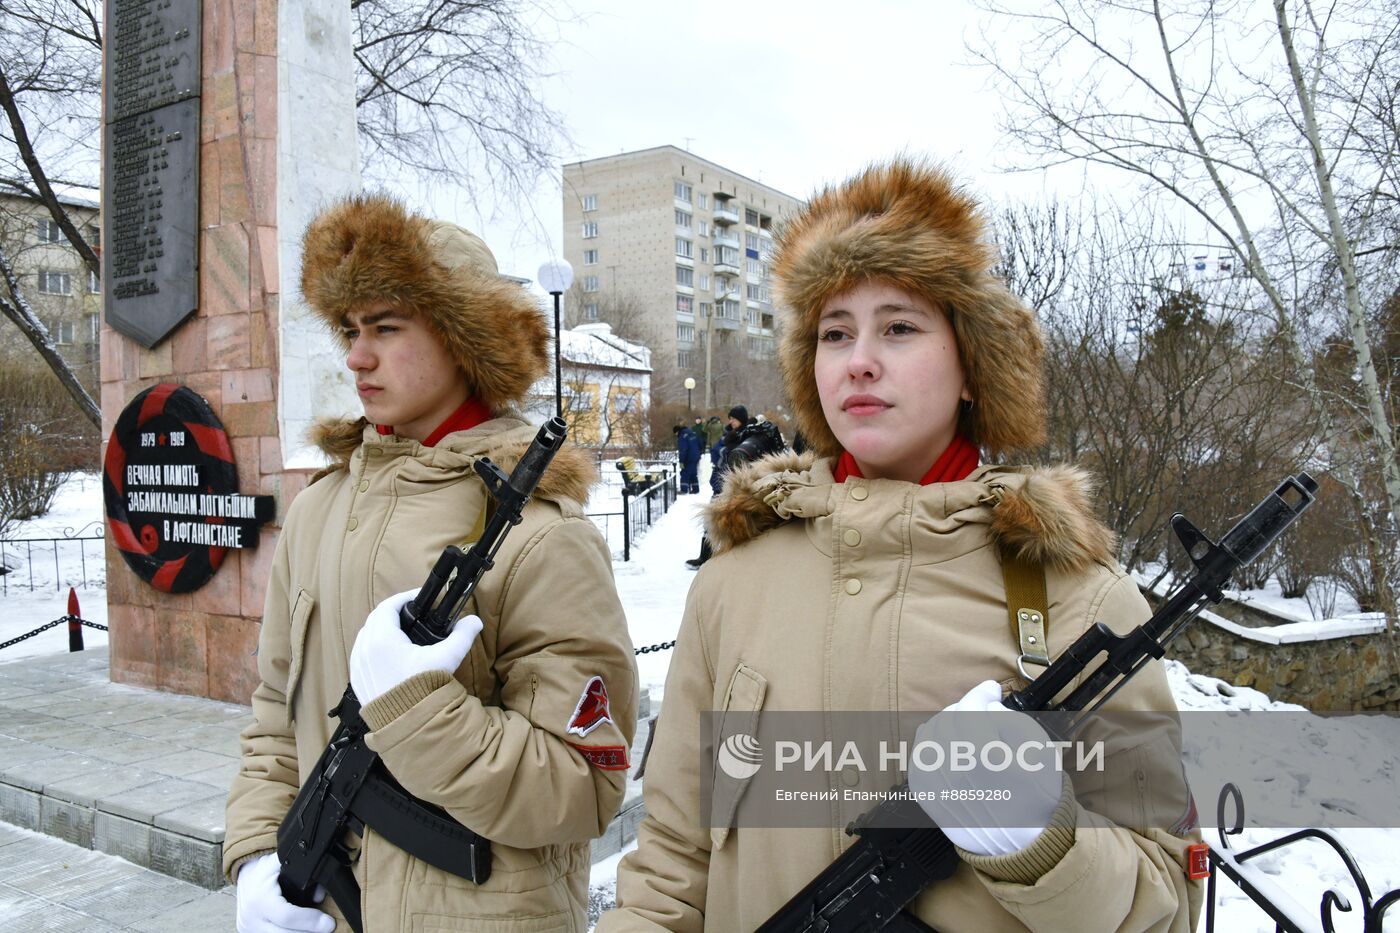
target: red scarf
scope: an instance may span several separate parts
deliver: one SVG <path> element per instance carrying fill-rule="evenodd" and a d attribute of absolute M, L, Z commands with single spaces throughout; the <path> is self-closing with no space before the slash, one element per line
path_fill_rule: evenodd
<path fill-rule="evenodd" d="M 491 419 L 493 414 L 485 404 L 474 398 L 469 398 L 457 409 L 421 443 L 426 447 L 433 447 L 447 435 L 454 432 L 467 430 Z M 381 435 L 393 435 L 394 427 L 385 425 L 375 425 L 377 432 Z"/>
<path fill-rule="evenodd" d="M 978 448 L 961 435 L 955 435 L 954 439 L 919 481 L 920 485 L 963 480 L 980 465 Z M 843 483 L 849 478 L 864 478 L 853 456 L 847 451 L 843 451 L 837 461 L 834 476 L 836 482 Z"/>

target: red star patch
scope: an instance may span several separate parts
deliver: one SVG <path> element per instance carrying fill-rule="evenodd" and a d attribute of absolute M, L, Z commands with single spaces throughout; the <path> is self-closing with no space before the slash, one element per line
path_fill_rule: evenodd
<path fill-rule="evenodd" d="M 566 727 L 566 732 L 584 737 L 605 723 L 613 723 L 610 713 L 608 695 L 601 676 L 594 676 L 586 683 L 574 712 Z"/>

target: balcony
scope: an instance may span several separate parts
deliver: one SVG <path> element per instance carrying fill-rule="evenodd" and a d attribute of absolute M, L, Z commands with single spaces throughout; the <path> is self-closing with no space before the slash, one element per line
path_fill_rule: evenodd
<path fill-rule="evenodd" d="M 718 246 L 727 246 L 738 250 L 740 243 L 739 238 L 733 234 L 726 234 L 719 232 L 713 233 L 713 242 Z"/>
<path fill-rule="evenodd" d="M 713 220 L 716 225 L 725 226 L 738 223 L 740 219 L 739 214 L 737 209 L 731 206 L 726 202 L 716 201 L 714 205 L 713 216 Z"/>
<path fill-rule="evenodd" d="M 741 272 L 736 260 L 715 258 L 713 269 L 716 275 L 727 275 L 738 276 Z"/>

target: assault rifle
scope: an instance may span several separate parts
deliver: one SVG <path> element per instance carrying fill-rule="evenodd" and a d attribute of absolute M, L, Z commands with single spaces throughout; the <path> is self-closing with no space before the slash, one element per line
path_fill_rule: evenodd
<path fill-rule="evenodd" d="M 481 884 L 489 878 L 491 865 L 489 841 L 456 822 L 445 810 L 412 796 L 398 784 L 364 740 L 369 730 L 360 714 L 360 704 L 349 685 L 332 715 L 341 722 L 278 829 L 279 884 L 288 902 L 313 907 L 316 885 L 323 885 L 356 933 L 362 930 L 359 887 L 352 874 L 346 831 L 362 834 L 366 825 L 400 848 L 438 868 Z M 566 424 L 554 417 L 541 428 L 509 477 L 485 456 L 473 465 L 497 506 L 479 538 L 467 552 L 453 545 L 443 551 L 417 596 L 400 611 L 400 627 L 416 645 L 433 645 L 447 637 L 511 528 L 520 522 L 523 509 L 566 435 Z"/>
<path fill-rule="evenodd" d="M 1121 636 L 1099 622 L 1078 638 L 1032 683 L 1004 699 L 1002 704 L 1015 711 L 1063 711 L 1073 713 L 1062 732 L 1071 736 L 1093 710 L 1099 707 L 1150 661 L 1164 656 L 1166 645 L 1208 605 L 1223 599 L 1222 588 L 1234 572 L 1252 562 L 1313 502 L 1317 484 L 1305 471 L 1286 479 L 1216 544 L 1179 512 L 1170 521 L 1197 572 L 1166 599 L 1161 609 L 1142 625 Z M 932 928 L 902 909 L 925 889 L 953 874 L 959 861 L 954 845 L 910 796 L 907 783 L 895 789 L 884 803 L 861 815 L 846 831 L 860 839 L 757 929 L 762 933 L 869 933 L 884 929 L 909 933 L 933 933 Z M 1106 657 L 1060 702 L 1053 699 L 1083 673 L 1100 654 Z"/>

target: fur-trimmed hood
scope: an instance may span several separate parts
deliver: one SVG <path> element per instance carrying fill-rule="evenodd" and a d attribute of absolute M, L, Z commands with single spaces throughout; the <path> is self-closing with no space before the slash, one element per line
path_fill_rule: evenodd
<path fill-rule="evenodd" d="M 987 467 L 978 468 L 966 481 L 923 487 L 932 494 L 943 493 L 944 499 L 934 508 L 947 516 L 956 513 L 969 522 L 983 522 L 1000 553 L 1040 563 L 1056 571 L 1079 573 L 1096 563 L 1111 563 L 1114 549 L 1112 532 L 1094 515 L 1091 503 L 1093 483 L 1088 473 L 1073 467 Z M 727 475 L 724 490 L 706 508 L 706 531 L 717 553 L 735 547 L 795 518 L 814 519 L 830 513 L 834 481 L 831 459 L 785 451 L 733 470 Z"/>
<path fill-rule="evenodd" d="M 975 404 L 959 417 L 958 431 L 988 453 L 1036 447 L 1043 440 L 1045 415 L 1042 381 L 1043 342 L 1032 312 L 991 273 L 997 254 L 987 237 L 983 217 L 973 199 L 954 185 L 947 172 L 913 160 L 899 159 L 871 168 L 841 184 L 821 190 L 778 234 L 771 270 L 785 315 L 779 354 L 785 384 L 799 427 L 813 449 L 825 456 L 836 456 L 842 447 L 824 419 L 814 375 L 819 318 L 827 301 L 865 282 L 881 281 L 923 298 L 950 316 L 967 385 Z"/>
<path fill-rule="evenodd" d="M 348 468 L 359 449 L 366 443 L 402 445 L 407 455 L 455 460 L 456 467 L 467 470 L 476 458 L 486 456 L 509 475 L 536 435 L 538 428 L 515 416 L 509 415 L 491 420 L 468 430 L 448 435 L 435 448 L 425 448 L 410 439 L 380 436 L 364 418 L 319 422 L 312 431 L 312 441 L 331 459 L 331 464 L 313 477 L 313 483 L 323 477 Z M 577 446 L 567 443 L 554 456 L 534 493 L 537 497 L 557 502 L 567 500 L 583 505 L 597 477 L 592 455 Z"/>
<path fill-rule="evenodd" d="M 382 195 L 361 195 L 335 204 L 313 220 L 305 233 L 301 285 L 305 301 L 323 323 L 341 339 L 344 315 L 374 304 L 388 303 L 425 321 L 464 371 L 471 394 L 495 411 L 522 400 L 532 384 L 548 371 L 550 333 L 540 306 L 522 286 L 500 277 L 494 257 L 483 241 L 460 226 L 411 214 L 398 201 Z"/>

